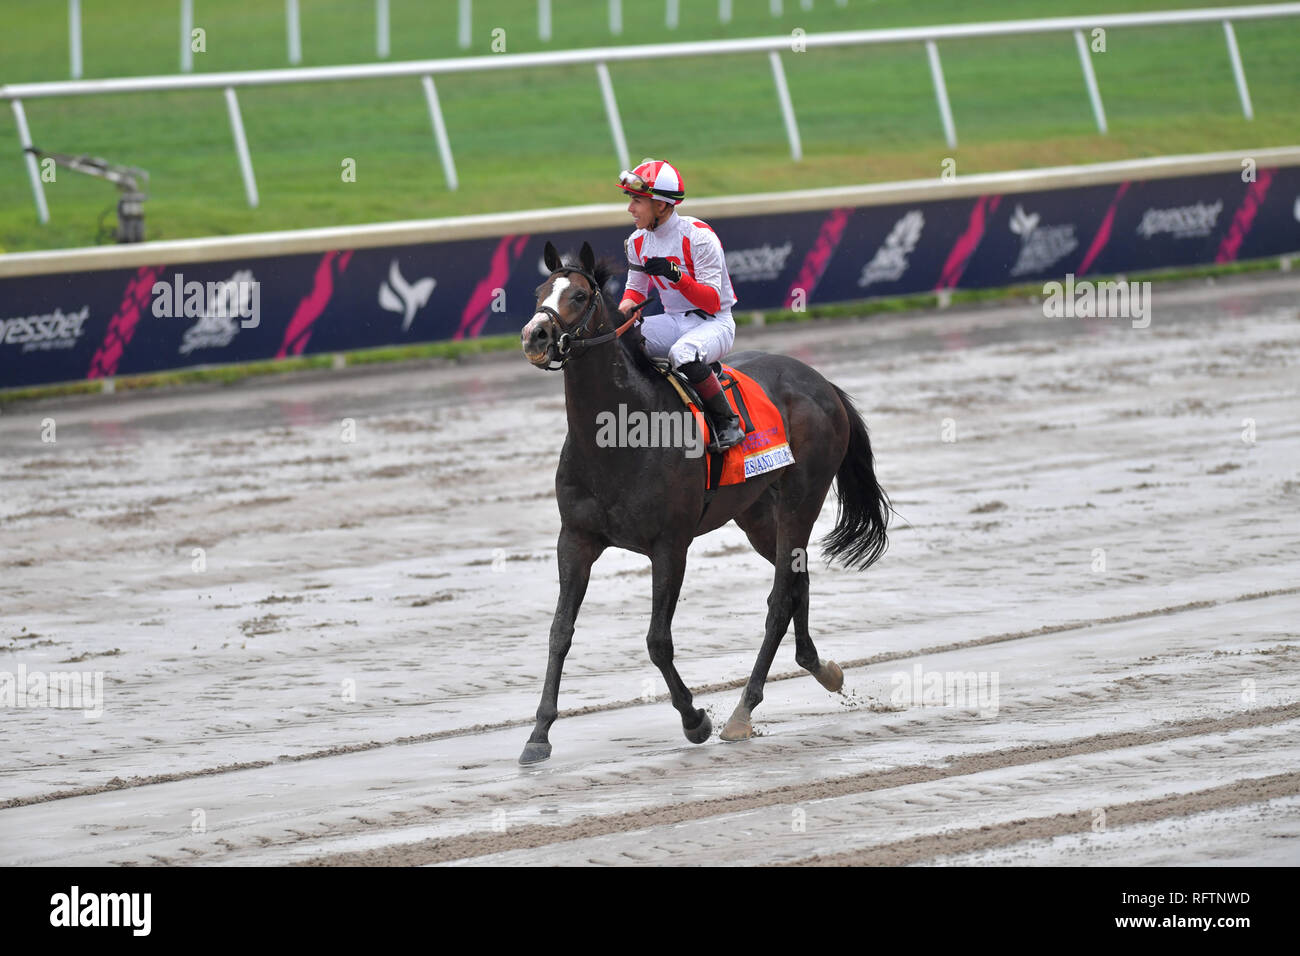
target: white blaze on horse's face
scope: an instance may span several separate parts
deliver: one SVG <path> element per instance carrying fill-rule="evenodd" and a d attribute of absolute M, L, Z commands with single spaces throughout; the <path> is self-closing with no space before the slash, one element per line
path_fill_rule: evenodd
<path fill-rule="evenodd" d="M 547 343 L 542 343 L 540 351 L 535 349 L 538 342 L 536 333 L 540 327 L 551 321 L 551 317 L 544 312 L 538 310 L 520 333 L 526 357 L 533 362 L 544 356 Z M 557 277 L 554 281 L 550 293 L 542 305 L 560 313 L 559 304 L 564 291 L 572 284 L 568 277 Z"/>
<path fill-rule="evenodd" d="M 558 277 L 554 282 L 550 294 L 542 305 L 550 308 L 558 312 L 559 310 L 558 306 L 563 293 L 572 282 L 566 277 Z M 540 315 L 544 317 L 544 313 L 538 312 L 534 318 Z"/>

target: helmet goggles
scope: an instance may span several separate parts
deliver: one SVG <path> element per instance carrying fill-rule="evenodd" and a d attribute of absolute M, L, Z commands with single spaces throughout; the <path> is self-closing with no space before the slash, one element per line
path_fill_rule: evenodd
<path fill-rule="evenodd" d="M 652 192 L 652 185 L 636 172 L 624 170 L 619 174 L 619 185 L 626 191 L 649 198 L 656 198 Z"/>

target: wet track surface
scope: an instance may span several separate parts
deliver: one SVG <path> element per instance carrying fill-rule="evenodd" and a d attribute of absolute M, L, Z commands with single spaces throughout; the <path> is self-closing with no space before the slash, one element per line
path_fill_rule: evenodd
<path fill-rule="evenodd" d="M 0 863 L 202 863 L 1065 863 L 1300 862 L 1300 787 L 1295 740 L 1300 724 L 1300 278 L 1274 276 L 1154 288 L 1150 329 L 1115 320 L 1045 319 L 1035 303 L 741 330 L 736 348 L 786 352 L 812 364 L 855 397 L 870 426 L 880 477 L 898 509 L 887 556 L 865 575 L 811 562 L 811 628 L 821 653 L 846 666 L 844 694 L 829 694 L 794 666 L 792 638 L 781 646 L 756 724 L 763 736 L 741 744 L 687 744 L 645 649 L 650 579 L 646 558 L 610 551 L 597 564 L 562 684 L 561 710 L 549 763 L 516 766 L 537 703 L 556 585 L 553 473 L 565 427 L 561 381 L 513 356 L 298 376 L 218 388 L 26 404 L 0 414 L 0 670 L 100 672 L 104 715 L 33 706 L 6 713 L 0 770 Z M 732 524 L 695 542 L 676 621 L 678 669 L 721 727 L 759 646 L 771 571 Z M 917 673 L 984 675 L 986 698 L 952 702 L 899 697 Z M 41 442 L 45 419 L 54 419 L 57 442 Z M 828 503 L 816 534 L 834 523 Z"/>

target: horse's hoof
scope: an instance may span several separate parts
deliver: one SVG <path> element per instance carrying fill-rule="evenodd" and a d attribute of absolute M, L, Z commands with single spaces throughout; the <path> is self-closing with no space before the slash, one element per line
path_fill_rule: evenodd
<path fill-rule="evenodd" d="M 702 710 L 698 710 L 697 713 L 700 718 L 699 724 L 693 729 L 683 729 L 687 740 L 695 744 L 699 744 L 703 743 L 709 739 L 712 733 L 712 727 L 711 722 L 707 714 Z"/>
<path fill-rule="evenodd" d="M 838 664 L 832 660 L 819 662 L 819 669 L 814 675 L 820 684 L 829 691 L 835 693 L 840 691 L 843 685 L 844 676 L 842 670 Z"/>
<path fill-rule="evenodd" d="M 750 711 L 741 704 L 734 711 L 720 735 L 720 739 L 727 742 L 732 742 L 751 738 L 753 734 Z"/>
<path fill-rule="evenodd" d="M 518 761 L 521 765 L 527 765 L 547 760 L 551 755 L 551 746 L 549 742 L 530 742 L 525 747 Z"/>

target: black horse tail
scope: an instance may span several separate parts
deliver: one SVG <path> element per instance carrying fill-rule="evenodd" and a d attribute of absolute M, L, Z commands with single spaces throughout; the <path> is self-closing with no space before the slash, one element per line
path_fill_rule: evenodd
<path fill-rule="evenodd" d="M 850 438 L 846 453 L 837 473 L 838 514 L 835 526 L 822 542 L 829 559 L 842 558 L 846 567 L 867 570 L 887 549 L 886 525 L 891 507 L 887 495 L 877 482 L 873 465 L 873 455 L 865 422 L 848 395 L 832 384 L 847 413 L 850 427 Z"/>

